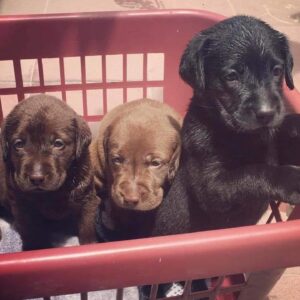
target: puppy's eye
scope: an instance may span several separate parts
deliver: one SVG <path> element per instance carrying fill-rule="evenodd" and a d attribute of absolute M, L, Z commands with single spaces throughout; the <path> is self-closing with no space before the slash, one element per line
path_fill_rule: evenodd
<path fill-rule="evenodd" d="M 162 163 L 160 162 L 162 161 L 156 160 L 152 160 L 149 165 L 151 167 L 156 168 L 160 167 Z"/>
<path fill-rule="evenodd" d="M 112 160 L 111 160 L 114 165 L 121 165 L 123 163 L 124 159 L 121 157 L 113 157 Z"/>
<path fill-rule="evenodd" d="M 230 82 L 235 81 L 239 80 L 238 79 L 238 75 L 237 72 L 233 71 L 229 73 L 224 76 L 225 80 Z"/>
<path fill-rule="evenodd" d="M 53 144 L 54 147 L 58 149 L 63 149 L 65 146 L 64 141 L 60 139 L 56 139 Z"/>
<path fill-rule="evenodd" d="M 25 141 L 24 141 L 21 139 L 16 139 L 13 144 L 13 146 L 16 150 L 21 149 L 25 146 Z"/>
<path fill-rule="evenodd" d="M 283 71 L 281 67 L 279 66 L 275 66 L 273 69 L 273 76 L 278 77 L 282 75 Z"/>

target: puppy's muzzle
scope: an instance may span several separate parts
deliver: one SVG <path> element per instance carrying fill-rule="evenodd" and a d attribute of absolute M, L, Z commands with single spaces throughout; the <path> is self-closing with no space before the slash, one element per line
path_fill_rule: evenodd
<path fill-rule="evenodd" d="M 123 204 L 127 207 L 129 208 L 133 208 L 138 205 L 139 202 L 142 201 L 143 197 L 144 197 L 145 191 L 143 191 L 143 187 L 138 185 L 134 183 L 126 183 L 128 184 L 123 184 L 121 188 L 120 189 L 120 194 L 123 200 Z"/>
<path fill-rule="evenodd" d="M 30 181 L 32 185 L 37 186 L 41 185 L 44 181 L 45 180 L 45 176 L 41 173 L 32 173 L 34 174 L 30 174 L 29 177 Z"/>
<path fill-rule="evenodd" d="M 266 126 L 272 123 L 274 119 L 276 114 L 276 110 L 272 108 L 265 108 L 263 107 L 254 112 L 258 123 L 262 125 L 262 126 Z"/>
<path fill-rule="evenodd" d="M 45 174 L 42 169 L 42 165 L 39 163 L 34 163 L 32 170 L 28 175 L 30 183 L 34 186 L 40 186 L 45 180 Z"/>
<path fill-rule="evenodd" d="M 133 207 L 137 205 L 140 200 L 140 198 L 138 194 L 137 194 L 130 193 L 132 194 L 126 194 L 126 195 L 122 193 L 120 193 L 123 198 L 124 205 L 128 207 Z"/>

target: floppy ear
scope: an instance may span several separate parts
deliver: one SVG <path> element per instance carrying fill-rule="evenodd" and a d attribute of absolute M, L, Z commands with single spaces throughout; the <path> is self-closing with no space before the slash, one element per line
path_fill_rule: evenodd
<path fill-rule="evenodd" d="M 96 189 L 98 193 L 104 191 L 105 185 L 106 172 L 108 160 L 108 144 L 110 132 L 110 127 L 107 127 L 103 132 L 101 128 L 100 129 L 98 138 L 94 141 L 92 143 L 90 147 L 90 151 L 92 164 L 94 169 L 94 176 Z"/>
<path fill-rule="evenodd" d="M 282 43 L 282 48 L 284 60 L 285 68 L 285 80 L 287 85 L 291 90 L 294 89 L 294 85 L 292 75 L 293 63 L 293 59 L 292 55 L 290 51 L 289 44 L 287 38 L 283 35 L 280 36 Z"/>
<path fill-rule="evenodd" d="M 7 161 L 8 157 L 8 144 L 6 134 L 7 136 L 6 129 L 6 120 L 4 120 L 1 129 L 1 136 L 0 138 L 1 146 L 3 161 Z"/>
<path fill-rule="evenodd" d="M 179 69 L 179 73 L 182 79 L 191 86 L 191 87 L 199 92 L 203 91 L 205 88 L 205 78 L 204 65 L 205 49 L 208 44 L 208 39 L 205 35 L 201 34 L 194 38 L 190 41 L 182 56 Z"/>
<path fill-rule="evenodd" d="M 102 159 L 103 169 L 103 173 L 105 172 L 109 164 L 109 140 L 111 132 L 111 126 L 108 126 L 105 130 L 104 134 L 103 135 L 102 147 L 103 147 Z"/>
<path fill-rule="evenodd" d="M 181 145 L 180 138 L 178 137 L 176 142 L 174 151 L 169 164 L 169 168 L 167 177 L 169 182 L 170 184 L 174 178 L 179 165 L 181 150 Z"/>
<path fill-rule="evenodd" d="M 290 52 L 289 51 L 286 53 L 285 68 L 285 77 L 286 83 L 290 90 L 294 89 L 294 85 L 292 76 L 293 62 L 293 58 Z"/>
<path fill-rule="evenodd" d="M 79 159 L 83 153 L 87 150 L 92 138 L 90 129 L 89 129 L 88 125 L 82 118 L 78 116 L 77 118 L 74 118 L 74 126 L 76 131 L 75 135 L 76 141 L 76 146 L 75 155 L 76 159 Z"/>

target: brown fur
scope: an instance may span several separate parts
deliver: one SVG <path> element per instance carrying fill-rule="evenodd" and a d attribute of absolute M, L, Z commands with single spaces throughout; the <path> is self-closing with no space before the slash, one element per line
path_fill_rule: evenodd
<path fill-rule="evenodd" d="M 94 220 L 99 200 L 95 193 L 88 147 L 91 141 L 91 133 L 86 123 L 69 107 L 63 102 L 53 97 L 44 95 L 38 95 L 29 98 L 18 104 L 6 118 L 2 127 L 2 146 L 8 192 L 8 201 L 15 219 L 15 226 L 21 236 L 24 250 L 38 249 L 52 247 L 55 240 L 54 233 L 78 234 L 80 243 L 88 243 L 96 241 Z"/>
<path fill-rule="evenodd" d="M 181 146 L 180 137 L 181 118 L 173 109 L 166 105 L 153 100 L 141 99 L 119 106 L 106 115 L 101 122 L 98 137 L 90 146 L 92 162 L 95 169 L 95 179 L 97 192 L 101 194 L 106 193 L 107 198 L 112 200 L 110 205 L 120 222 L 126 223 L 130 217 L 123 217 L 133 211 L 141 211 L 146 212 L 154 209 L 159 206 L 163 198 L 164 189 L 173 178 L 178 166 Z"/>

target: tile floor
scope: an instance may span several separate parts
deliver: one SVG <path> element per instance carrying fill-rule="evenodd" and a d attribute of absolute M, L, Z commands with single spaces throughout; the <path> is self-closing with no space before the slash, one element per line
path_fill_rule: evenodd
<path fill-rule="evenodd" d="M 67 12 L 102 11 L 130 10 L 143 9 L 173 9 L 177 8 L 192 9 L 203 9 L 208 10 L 228 16 L 239 14 L 246 14 L 255 16 L 264 20 L 278 30 L 286 34 L 289 38 L 294 59 L 295 64 L 294 69 L 294 78 L 296 87 L 300 88 L 300 0 L 254 0 L 250 1 L 232 0 L 207 0 L 205 1 L 195 0 L 101 0 L 35 0 L 0 0 L 0 15 L 29 14 L 62 13 Z M 269 300 L 295 300 L 300 299 L 300 268 L 295 267 L 287 270 L 269 295 Z"/>

